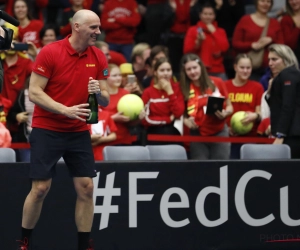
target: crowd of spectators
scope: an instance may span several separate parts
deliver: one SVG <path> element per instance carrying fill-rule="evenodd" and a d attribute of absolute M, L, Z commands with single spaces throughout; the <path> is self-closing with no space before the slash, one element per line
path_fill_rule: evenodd
<path fill-rule="evenodd" d="M 35 57 L 43 47 L 50 43 L 68 36 L 71 32 L 70 22 L 75 12 L 81 9 L 91 9 L 101 17 L 101 33 L 96 44 L 106 57 L 109 64 L 110 76 L 108 80 L 108 89 L 111 96 L 111 101 L 108 107 L 100 109 L 99 116 L 102 122 L 102 136 L 98 136 L 91 130 L 93 146 L 98 147 L 95 152 L 96 160 L 102 160 L 101 151 L 104 145 L 129 145 L 134 143 L 148 143 L 143 136 L 148 133 L 177 135 L 188 134 L 199 136 L 239 136 L 230 131 L 230 119 L 233 113 L 240 110 L 247 111 L 245 123 L 254 122 L 256 126 L 245 136 L 270 136 L 269 108 L 260 109 L 264 102 L 264 93 L 268 88 L 268 84 L 272 74 L 268 67 L 268 46 L 275 43 L 288 45 L 299 60 L 300 56 L 300 0 L 75 0 L 0 0 L 0 8 L 21 22 L 18 28 L 2 21 L 1 25 L 14 29 L 14 42 L 19 43 L 28 43 L 28 51 L 18 51 L 14 48 L 1 52 L 1 60 L 4 70 L 4 83 L 1 95 L 1 121 L 10 132 L 13 142 L 27 142 L 30 129 L 33 106 L 28 97 L 28 80 Z M 191 159 L 228 159 L 230 155 L 230 143 L 192 143 L 186 146 Z M 132 93 L 141 97 L 146 107 L 135 123 L 117 111 L 117 102 L 124 94 Z M 206 97 L 209 95 L 225 97 L 224 110 L 212 117 L 205 114 L 206 99 L 196 100 L 200 96 Z M 261 65 L 253 67 L 249 52 L 264 50 Z M 18 161 L 29 161 L 29 151 L 18 150 Z M 175 122 L 181 120 L 183 129 L 178 131 L 174 126 Z M 127 83 L 128 75 L 135 75 L 135 82 Z M 138 136 L 138 142 L 130 141 L 132 133 Z M 251 102 L 248 98 L 239 99 L 237 95 L 251 96 Z M 262 120 L 264 127 L 257 130 Z M 231 158 L 238 158 L 235 153 Z"/>

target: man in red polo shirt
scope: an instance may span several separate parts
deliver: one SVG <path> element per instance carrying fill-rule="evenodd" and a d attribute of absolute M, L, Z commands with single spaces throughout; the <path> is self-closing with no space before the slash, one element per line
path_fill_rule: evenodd
<path fill-rule="evenodd" d="M 25 201 L 22 222 L 22 238 L 18 249 L 29 250 L 30 236 L 39 218 L 44 200 L 50 188 L 55 166 L 58 160 L 63 157 L 72 177 L 77 195 L 75 214 L 75 219 L 78 231 L 78 250 L 93 250 L 89 245 L 89 235 L 91 230 L 93 218 L 93 184 L 92 177 L 95 177 L 94 160 L 89 131 L 85 120 L 89 115 L 90 111 L 86 102 L 89 92 L 97 95 L 98 103 L 105 106 L 109 101 L 109 96 L 106 85 L 106 79 L 108 75 L 107 63 L 104 54 L 94 45 L 100 32 L 100 19 L 94 12 L 87 10 L 78 10 L 72 18 L 72 34 L 62 40 L 50 44 L 43 48 L 36 59 L 31 77 L 29 91 L 30 100 L 36 104 L 33 115 L 32 125 L 33 129 L 30 135 L 31 155 L 30 177 L 32 181 L 32 188 Z"/>

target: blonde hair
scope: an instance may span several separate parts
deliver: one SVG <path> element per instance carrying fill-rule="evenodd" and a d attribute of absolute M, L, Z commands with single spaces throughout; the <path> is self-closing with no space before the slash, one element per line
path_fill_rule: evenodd
<path fill-rule="evenodd" d="M 273 52 L 277 54 L 283 61 L 286 67 L 289 67 L 294 65 L 298 70 L 299 68 L 299 64 L 297 59 L 294 53 L 290 47 L 286 45 L 280 44 L 273 44 L 268 47 L 269 52 Z"/>
<path fill-rule="evenodd" d="M 113 68 L 119 68 L 119 66 L 115 64 L 111 64 L 113 63 L 109 64 L 108 63 L 109 74 Z"/>
<path fill-rule="evenodd" d="M 150 45 L 146 43 L 139 43 L 137 44 L 133 47 L 133 49 L 131 55 L 131 61 L 134 62 L 135 62 L 135 58 L 138 56 L 143 56 L 143 52 L 147 49 L 150 49 Z"/>
<path fill-rule="evenodd" d="M 192 54 L 186 54 L 182 57 L 181 61 L 180 78 L 180 84 L 182 92 L 186 101 L 187 100 L 189 99 L 190 85 L 191 80 L 188 77 L 185 70 L 185 65 L 187 62 L 194 61 L 198 63 L 201 69 L 201 73 L 199 81 L 200 85 L 199 90 L 200 88 L 201 93 L 205 93 L 208 88 L 209 90 L 209 88 L 213 91 L 215 90 L 215 86 L 210 78 L 208 74 L 205 66 L 198 55 L 194 54 L 190 53 Z"/>
<path fill-rule="evenodd" d="M 109 48 L 109 46 L 106 42 L 102 41 L 96 41 L 95 43 L 95 47 L 96 47 L 100 49 L 103 47 L 105 47 Z"/>

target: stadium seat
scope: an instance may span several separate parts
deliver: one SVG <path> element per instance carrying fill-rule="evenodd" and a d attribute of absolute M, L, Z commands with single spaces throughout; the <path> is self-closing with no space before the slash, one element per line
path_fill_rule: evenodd
<path fill-rule="evenodd" d="M 14 150 L 10 148 L 0 148 L 0 161 L 1 163 L 16 162 L 16 154 Z"/>
<path fill-rule="evenodd" d="M 149 152 L 147 148 L 142 146 L 105 146 L 103 150 L 103 157 L 105 161 L 131 161 L 146 160 L 150 160 L 150 157 Z"/>
<path fill-rule="evenodd" d="M 185 149 L 183 146 L 174 144 L 169 144 L 171 145 L 147 145 L 146 147 L 149 151 L 151 160 L 187 160 L 187 154 Z"/>
<path fill-rule="evenodd" d="M 240 150 L 240 158 L 243 159 L 291 159 L 291 151 L 289 146 L 285 144 L 243 144 Z"/>

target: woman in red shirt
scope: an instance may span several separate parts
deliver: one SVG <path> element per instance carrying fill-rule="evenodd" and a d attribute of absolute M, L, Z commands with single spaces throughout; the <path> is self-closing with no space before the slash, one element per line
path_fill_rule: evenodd
<path fill-rule="evenodd" d="M 232 40 L 232 45 L 236 52 L 241 53 L 247 53 L 253 50 L 257 51 L 264 48 L 264 53 L 262 66 L 257 69 L 252 71 L 251 79 L 258 81 L 262 76 L 268 66 L 268 45 L 275 43 L 283 44 L 284 41 L 280 25 L 276 19 L 268 17 L 268 13 L 272 7 L 273 3 L 273 0 L 256 0 L 254 1 L 256 12 L 252 14 L 243 16 L 240 20 L 235 28 Z M 269 19 L 269 23 L 267 31 L 266 36 L 261 38 L 261 34 L 264 28 L 267 24 Z"/>
<path fill-rule="evenodd" d="M 294 51 L 296 56 L 297 56 L 298 62 L 300 58 L 300 41 L 299 43 L 300 35 L 300 1 L 298 0 L 287 0 L 286 3 L 286 8 L 287 14 L 282 17 L 281 22 L 281 27 L 286 45 L 287 45 Z"/>
<path fill-rule="evenodd" d="M 142 95 L 142 99 L 145 105 L 145 117 L 142 121 L 143 125 L 147 128 L 147 134 L 154 134 L 180 135 L 180 133 L 174 126 L 174 121 L 182 116 L 184 112 L 184 101 L 183 96 L 180 89 L 180 84 L 172 82 L 172 70 L 171 65 L 167 58 L 161 58 L 157 60 L 154 66 L 154 83 L 144 90 Z"/>
<path fill-rule="evenodd" d="M 109 49 L 122 53 L 126 57 L 127 62 L 131 62 L 131 54 L 133 49 L 134 43 L 134 38 L 136 31 L 136 29 L 141 20 L 141 17 L 138 11 L 137 4 L 135 0 L 109 0 L 104 3 L 103 10 L 101 14 L 101 26 L 105 34 L 105 40 L 109 45 Z"/>
<path fill-rule="evenodd" d="M 48 6 L 48 0 L 29 0 L 28 3 L 29 5 L 32 9 L 33 18 L 43 21 L 44 18 L 43 13 L 43 9 Z M 6 0 L 3 2 L 7 3 L 5 5 L 5 10 L 9 15 L 13 15 L 14 13 L 13 8 L 15 0 Z"/>
<path fill-rule="evenodd" d="M 20 21 L 20 24 L 18 28 L 18 37 L 19 41 L 26 43 L 27 42 L 32 42 L 37 48 L 41 48 L 41 43 L 39 34 L 43 26 L 43 22 L 39 20 L 31 19 L 30 15 L 29 14 L 29 8 L 27 2 L 24 0 L 16 0 L 14 4 L 14 14 L 16 18 Z"/>
<path fill-rule="evenodd" d="M 252 130 L 244 136 L 257 136 L 257 129 L 260 121 L 261 115 L 261 100 L 264 90 L 262 85 L 258 82 L 250 80 L 249 79 L 252 69 L 252 65 L 250 57 L 246 54 L 240 54 L 236 56 L 234 63 L 235 77 L 225 82 L 229 97 L 233 106 L 234 112 L 245 111 L 247 115 L 243 118 L 242 123 L 246 125 L 250 123 L 254 123 Z M 231 159 L 240 159 L 240 147 L 244 144 L 237 143 L 231 144 Z M 230 129 L 230 136 L 238 136 L 235 132 Z M 230 127 L 230 122 L 231 116 L 227 116 L 227 123 Z"/>
<path fill-rule="evenodd" d="M 219 77 L 224 80 L 228 80 L 225 72 L 225 68 L 223 64 L 224 54 L 229 48 L 229 44 L 226 33 L 224 29 L 218 27 L 217 23 L 215 20 L 216 16 L 214 7 L 210 3 L 202 4 L 199 14 L 200 20 L 195 26 L 190 27 L 187 31 L 184 41 L 184 53 L 194 53 L 198 55 L 201 59 L 206 67 L 207 71 L 210 75 Z"/>
<path fill-rule="evenodd" d="M 201 136 L 215 136 L 228 137 L 229 135 L 228 128 L 226 124 L 226 118 L 233 113 L 233 108 L 226 89 L 222 79 L 215 77 L 209 76 L 203 62 L 202 62 L 197 54 L 187 54 L 183 56 L 181 63 L 181 71 L 180 82 L 183 94 L 187 103 L 187 114 L 184 119 L 184 123 L 190 130 L 190 135 Z M 190 158 L 203 160 L 214 159 L 229 159 L 230 149 L 230 143 L 216 143 L 194 142 L 190 142 Z M 225 98 L 222 111 L 217 110 L 214 114 L 206 114 L 208 96 L 221 97 Z"/>

